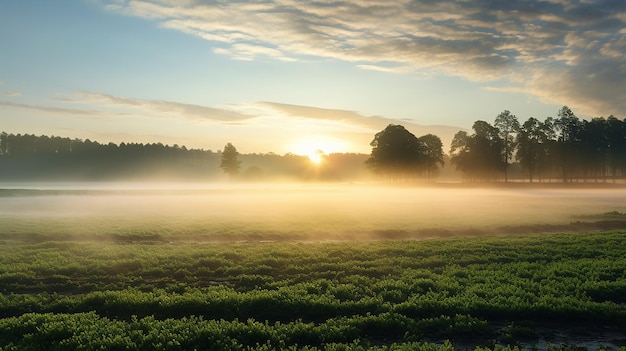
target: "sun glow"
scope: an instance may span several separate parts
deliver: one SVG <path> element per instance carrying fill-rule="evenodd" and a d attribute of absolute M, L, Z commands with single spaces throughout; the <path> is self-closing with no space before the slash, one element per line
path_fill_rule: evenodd
<path fill-rule="evenodd" d="M 311 162 L 315 164 L 320 164 L 326 154 L 321 150 L 317 150 L 316 152 L 307 155 Z"/>
<path fill-rule="evenodd" d="M 291 145 L 290 149 L 295 154 L 307 156 L 313 164 L 318 165 L 322 163 L 326 155 L 337 152 L 346 152 L 347 147 L 345 142 L 324 136 L 310 136 L 298 140 Z"/>

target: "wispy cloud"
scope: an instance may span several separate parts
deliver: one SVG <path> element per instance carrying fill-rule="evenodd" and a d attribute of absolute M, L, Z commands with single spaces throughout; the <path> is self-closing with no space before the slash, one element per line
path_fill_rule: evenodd
<path fill-rule="evenodd" d="M 48 112 L 65 114 L 76 115 L 96 115 L 100 114 L 100 112 L 92 110 L 79 109 L 69 108 L 65 108 L 50 106 L 35 105 L 29 104 L 17 103 L 9 101 L 4 101 L 0 100 L 0 107 L 4 106 L 5 107 L 18 108 L 25 109 L 36 110 L 44 112 Z"/>
<path fill-rule="evenodd" d="M 366 128 L 368 132 L 380 129 L 390 123 L 398 123 L 396 120 L 377 116 L 365 116 L 353 111 L 334 109 L 329 109 L 316 107 L 288 104 L 273 102 L 260 102 L 256 104 L 267 109 L 266 113 L 283 116 L 289 118 L 303 118 L 312 119 L 320 121 L 325 121 L 338 122 L 356 127 Z"/>
<path fill-rule="evenodd" d="M 122 113 L 131 111 L 136 114 L 149 117 L 164 117 L 185 118 L 193 120 L 212 121 L 234 123 L 250 119 L 256 117 L 230 110 L 177 102 L 165 101 L 149 100 L 115 96 L 101 93 L 87 92 L 80 92 L 69 98 L 62 99 L 65 103 L 86 104 L 97 106 L 104 110 L 112 110 L 123 111 Z"/>
<path fill-rule="evenodd" d="M 360 130 L 361 132 L 372 136 L 377 132 L 381 130 L 389 124 L 401 124 L 418 136 L 430 133 L 437 135 L 441 138 L 445 145 L 449 145 L 455 133 L 459 131 L 459 127 L 436 125 L 421 125 L 413 122 L 378 116 L 366 116 L 353 111 L 320 108 L 307 106 L 295 105 L 272 102 L 259 102 L 257 105 L 266 109 L 266 113 L 281 115 L 284 118 L 302 118 L 323 121 L 337 122 L 350 126 L 356 131 Z"/>
<path fill-rule="evenodd" d="M 169 118 L 179 120 L 181 126 L 213 131 L 237 128 L 252 139 L 269 139 L 274 138 L 273 142 L 285 136 L 284 131 L 290 131 L 287 135 L 296 136 L 311 133 L 316 133 L 360 141 L 354 145 L 367 145 L 375 133 L 381 130 L 389 124 L 401 124 L 418 136 L 430 133 L 440 136 L 445 145 L 449 145 L 453 136 L 460 128 L 451 126 L 429 125 L 420 125 L 413 122 L 378 116 L 368 116 L 352 111 L 314 107 L 273 102 L 264 102 L 216 107 L 210 107 L 167 101 L 157 101 L 124 97 L 92 92 L 77 92 L 68 97 L 56 99 L 55 104 L 50 106 L 29 104 L 0 100 L 0 108 L 33 110 L 81 119 L 94 119 L 110 126 L 111 130 L 104 128 L 109 134 L 114 133 L 118 141 L 124 132 L 121 126 L 141 125 L 142 134 Z M 265 126 L 265 133 L 281 136 L 258 135 L 258 124 Z M 55 129 L 76 128 L 75 124 L 55 125 Z M 163 134 L 161 138 L 171 138 L 171 135 Z M 159 140 L 152 135 L 149 140 Z M 196 126 L 188 121 L 199 122 Z M 118 122 L 130 122 L 125 125 Z"/>
<path fill-rule="evenodd" d="M 5 95 L 9 97 L 18 97 L 22 96 L 22 94 L 18 92 L 5 92 Z"/>
<path fill-rule="evenodd" d="M 365 70 L 368 70 L 389 73 L 406 73 L 412 71 L 412 68 L 409 66 L 389 66 L 369 64 L 360 64 L 355 67 Z"/>
<path fill-rule="evenodd" d="M 282 52 L 276 49 L 263 46 L 240 43 L 234 45 L 230 48 L 218 48 L 214 49 L 215 53 L 228 55 L 238 60 L 251 61 L 260 56 L 264 56 L 286 62 L 292 62 L 297 61 L 293 58 L 285 56 Z"/>
<path fill-rule="evenodd" d="M 361 68 L 390 72 L 396 67 L 406 67 L 431 74 L 450 74 L 477 81 L 508 79 L 511 84 L 551 102 L 579 106 L 591 113 L 615 113 L 626 110 L 626 102 L 618 88 L 626 85 L 626 30 L 626 2 L 617 0 L 567 1 L 554 0 L 498 1 L 409 0 L 393 1 L 360 0 L 303 2 L 294 0 L 268 0 L 260 2 L 228 2 L 151 0 L 100 0 L 110 10 L 157 21 L 160 25 L 204 38 L 215 45 L 214 51 L 241 60 L 252 60 L 263 57 L 286 61 L 298 60 L 304 57 L 321 57 L 353 62 Z"/>

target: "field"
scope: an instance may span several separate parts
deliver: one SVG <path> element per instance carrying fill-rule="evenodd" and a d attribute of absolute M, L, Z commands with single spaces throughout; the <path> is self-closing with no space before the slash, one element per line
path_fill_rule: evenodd
<path fill-rule="evenodd" d="M 624 189 L 616 187 L 583 188 L 511 187 L 496 189 L 446 187 L 426 188 L 300 185 L 227 186 L 138 188 L 133 186 L 6 186 L 0 192 L 0 347 L 4 350 L 94 350 L 212 349 L 403 350 L 501 349 L 506 348 L 569 350 L 623 349 L 626 344 L 626 245 Z"/>

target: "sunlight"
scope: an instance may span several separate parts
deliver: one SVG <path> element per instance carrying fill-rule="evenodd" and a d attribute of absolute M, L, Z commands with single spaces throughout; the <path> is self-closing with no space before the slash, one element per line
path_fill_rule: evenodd
<path fill-rule="evenodd" d="M 307 156 L 313 164 L 318 165 L 322 163 L 326 155 L 337 152 L 346 152 L 347 147 L 345 142 L 325 136 L 318 136 L 309 136 L 299 139 L 290 146 L 290 150 L 295 154 Z"/>
<path fill-rule="evenodd" d="M 321 163 L 325 155 L 325 154 L 322 150 L 318 150 L 311 154 L 308 154 L 307 156 L 313 164 L 317 164 L 316 165 Z"/>

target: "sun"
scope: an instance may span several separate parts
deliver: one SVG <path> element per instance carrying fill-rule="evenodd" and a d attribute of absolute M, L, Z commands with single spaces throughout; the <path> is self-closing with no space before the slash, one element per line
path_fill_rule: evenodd
<path fill-rule="evenodd" d="M 317 165 L 321 164 L 323 160 L 326 155 L 323 150 L 318 149 L 316 151 L 306 155 L 313 164 Z"/>
<path fill-rule="evenodd" d="M 307 156 L 313 165 L 321 165 L 328 154 L 338 152 L 345 152 L 346 148 L 345 142 L 325 136 L 315 135 L 317 136 L 307 136 L 299 139 L 293 143 L 290 147 L 291 152 L 298 155 Z"/>

